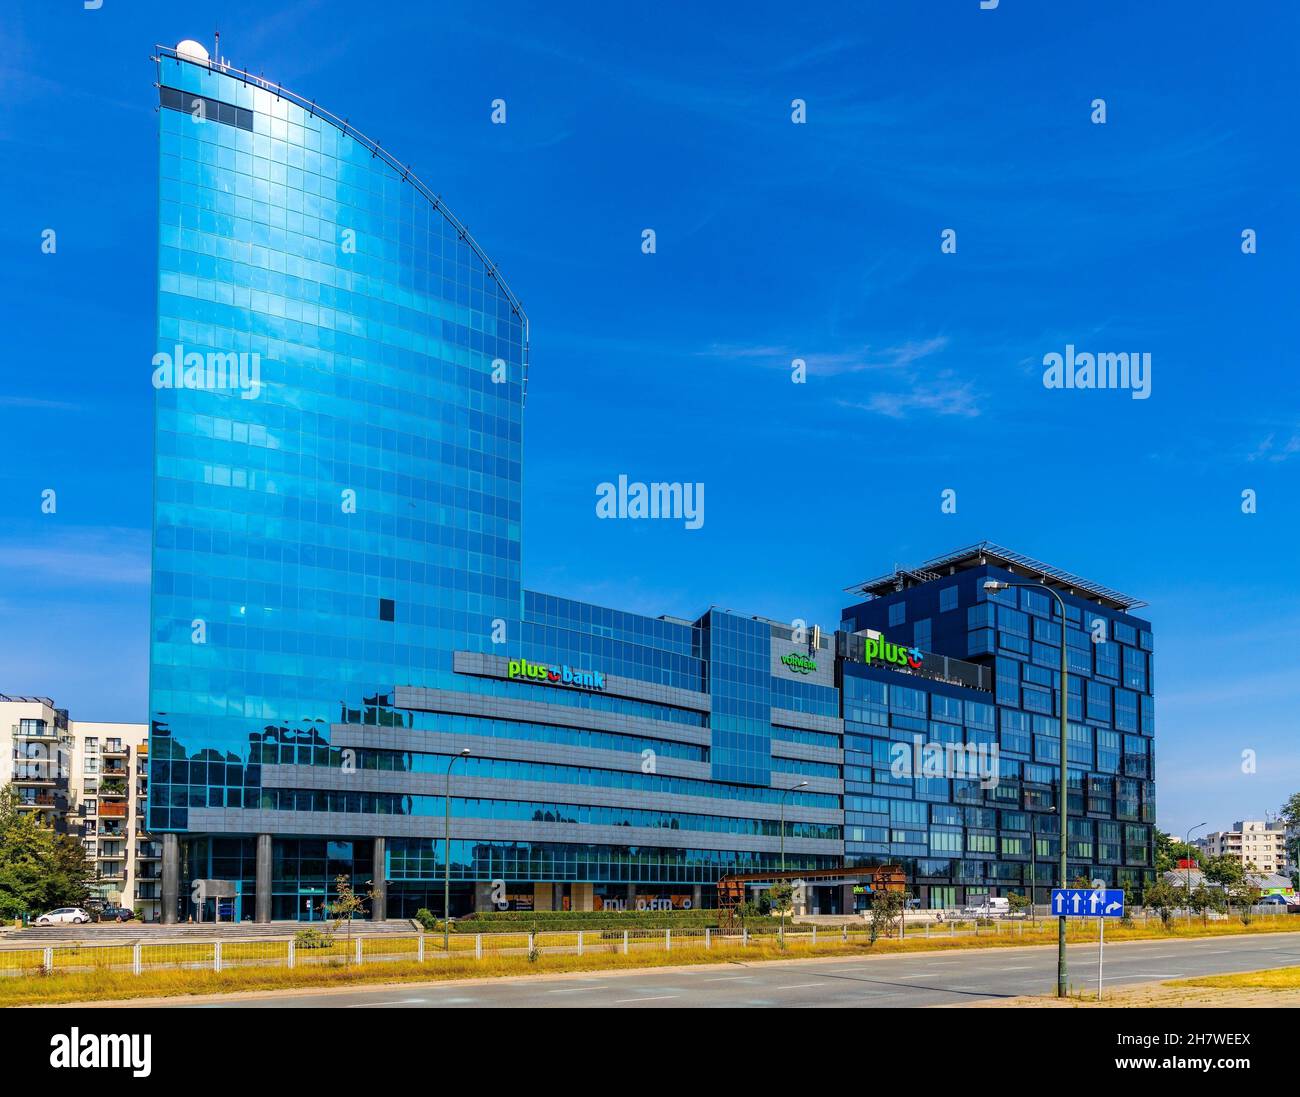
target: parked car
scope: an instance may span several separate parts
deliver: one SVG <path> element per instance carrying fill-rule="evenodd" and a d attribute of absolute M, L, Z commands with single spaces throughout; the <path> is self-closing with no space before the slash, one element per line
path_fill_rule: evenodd
<path fill-rule="evenodd" d="M 48 926 L 58 924 L 84 924 L 92 921 L 92 916 L 86 909 L 79 907 L 62 907 L 49 912 L 37 918 L 35 924 L 39 926 Z"/>
<path fill-rule="evenodd" d="M 100 919 L 104 921 L 112 921 L 123 922 L 128 921 L 134 918 L 135 914 L 132 909 L 119 906 L 106 906 L 100 912 Z"/>

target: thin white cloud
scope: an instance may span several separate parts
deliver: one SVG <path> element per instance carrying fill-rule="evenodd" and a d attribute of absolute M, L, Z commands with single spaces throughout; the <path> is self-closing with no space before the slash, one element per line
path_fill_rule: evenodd
<path fill-rule="evenodd" d="M 935 375 L 911 381 L 907 387 L 873 392 L 865 401 L 838 400 L 840 406 L 900 420 L 917 414 L 950 417 L 975 418 L 981 415 L 978 395 L 970 383 L 956 380 L 950 371 L 943 371 Z"/>
<path fill-rule="evenodd" d="M 0 395 L 0 407 L 4 407 L 74 411 L 81 410 L 80 405 L 66 402 L 33 397 Z"/>
<path fill-rule="evenodd" d="M 1300 429 L 1293 432 L 1287 440 L 1279 445 L 1276 433 L 1271 433 L 1259 443 L 1254 452 L 1248 455 L 1247 460 L 1253 462 L 1261 460 L 1265 460 L 1276 463 L 1285 462 L 1295 455 L 1300 454 Z"/>
<path fill-rule="evenodd" d="M 762 367 L 789 369 L 793 359 L 800 358 L 806 362 L 810 376 L 839 376 L 867 372 L 899 370 L 944 351 L 949 342 L 947 336 L 935 336 L 926 339 L 910 340 L 898 345 L 879 349 L 867 346 L 834 351 L 807 350 L 785 345 L 769 344 L 742 346 L 719 344 L 698 352 L 699 356 L 732 361 L 753 361 Z"/>
<path fill-rule="evenodd" d="M 52 517 L 49 535 L 38 540 L 32 537 L 0 541 L 0 568 L 13 582 L 50 588 L 74 586 L 86 583 L 109 583 L 129 585 L 147 585 L 150 577 L 150 536 L 147 530 L 116 528 L 57 527 Z"/>

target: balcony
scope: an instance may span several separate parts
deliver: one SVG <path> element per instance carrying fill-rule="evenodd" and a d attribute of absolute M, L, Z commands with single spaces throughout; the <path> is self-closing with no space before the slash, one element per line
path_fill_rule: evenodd
<path fill-rule="evenodd" d="M 127 803 L 102 802 L 99 806 L 99 816 L 102 818 L 126 818 L 128 813 Z"/>
<path fill-rule="evenodd" d="M 57 729 L 42 721 L 38 723 L 26 722 L 21 725 L 11 725 L 11 737 L 16 740 L 33 741 L 52 741 L 58 738 Z"/>
<path fill-rule="evenodd" d="M 114 783 L 105 782 L 101 784 L 98 790 L 98 796 L 101 798 L 125 799 L 127 795 L 127 790 L 124 784 L 120 782 Z"/>
<path fill-rule="evenodd" d="M 129 748 L 122 744 L 106 744 L 100 755 L 105 758 L 124 758 L 128 756 L 129 752 Z"/>
<path fill-rule="evenodd" d="M 55 810 L 60 806 L 58 798 L 52 795 L 39 795 L 32 798 L 19 800 L 17 804 L 18 809 Z"/>
<path fill-rule="evenodd" d="M 12 783 L 22 786 L 53 787 L 56 783 L 56 779 L 45 766 L 24 765 L 15 768 L 12 772 Z"/>

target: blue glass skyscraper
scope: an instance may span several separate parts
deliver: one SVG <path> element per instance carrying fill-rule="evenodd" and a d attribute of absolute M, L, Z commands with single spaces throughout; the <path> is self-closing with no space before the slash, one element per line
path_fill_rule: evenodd
<path fill-rule="evenodd" d="M 767 660 L 767 625 L 712 613 L 700 628 L 638 618 L 521 592 L 522 419 L 527 379 L 527 317 L 497 271 L 439 199 L 377 145 L 307 100 L 212 60 L 191 43 L 159 51 L 159 260 L 154 547 L 150 701 L 153 743 L 150 829 L 164 836 L 164 917 L 183 911 L 188 879 L 231 879 L 239 885 L 238 914 L 261 918 L 314 916 L 334 874 L 399 882 L 423 906 L 439 875 L 443 769 L 464 741 L 480 745 L 457 778 L 474 797 L 454 804 L 453 858 L 459 903 L 476 901 L 465 881 L 575 881 L 589 904 L 594 882 L 687 885 L 714 879 L 712 864 L 744 861 L 776 843 L 767 700 L 740 689 Z M 839 780 L 824 791 L 793 796 L 790 850 L 838 859 Z M 541 705 L 536 682 L 509 675 L 514 658 L 576 663 L 627 682 L 598 696 L 558 690 Z M 516 748 L 482 752 L 510 729 L 487 720 L 511 702 L 519 718 Z M 727 738 L 711 760 L 707 729 L 714 704 Z M 683 831 L 669 847 L 627 842 L 667 830 Z M 640 789 L 640 793 L 590 795 L 591 786 Z M 615 766 L 555 768 L 558 758 Z M 805 800 L 814 819 L 795 818 Z"/>
<path fill-rule="evenodd" d="M 159 255 L 151 665 L 150 830 L 163 837 L 162 917 L 213 917 L 215 901 L 192 890 L 194 881 L 219 881 L 223 918 L 317 920 L 339 875 L 375 889 L 374 917 L 442 910 L 444 872 L 452 877 L 451 911 L 709 906 L 721 875 L 903 863 L 916 892 L 934 906 L 1028 886 L 1029 827 L 1044 835 L 1039 872 L 1050 857 L 1051 763 L 1051 646 L 1061 627 L 1032 591 L 991 600 L 975 585 L 984 549 L 947 558 L 953 576 L 909 571 L 867 587 L 836 633 L 713 608 L 693 620 L 636 615 L 525 589 L 522 569 L 523 420 L 528 380 L 528 319 L 498 270 L 442 202 L 397 160 L 316 103 L 209 58 L 200 46 L 159 49 Z M 1152 814 L 1150 631 L 1124 600 L 1079 581 L 1066 634 L 1082 692 L 1070 699 L 1080 786 L 1071 785 L 1072 864 L 1137 884 L 1149 869 Z M 891 774 L 891 748 L 918 735 L 963 747 L 1002 746 L 997 788 L 958 778 Z M 849 885 L 800 888 L 799 903 L 812 912 L 842 912 L 855 901 Z M 912 661 L 872 664 L 867 640 L 882 634 L 917 649 Z M 1062 572 L 993 554 L 1011 573 L 1062 586 Z M 1094 648 L 1086 617 L 1096 606 L 1112 631 Z"/>

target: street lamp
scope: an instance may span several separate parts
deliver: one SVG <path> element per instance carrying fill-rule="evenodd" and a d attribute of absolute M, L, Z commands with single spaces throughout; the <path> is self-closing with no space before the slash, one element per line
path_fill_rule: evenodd
<path fill-rule="evenodd" d="M 780 801 L 780 854 L 781 872 L 783 876 L 786 870 L 785 851 L 785 810 L 786 798 L 790 793 L 808 785 L 806 779 L 783 791 Z M 783 901 L 781 911 L 781 936 L 783 941 L 785 905 Z"/>
<path fill-rule="evenodd" d="M 1060 823 L 1060 876 L 1062 889 L 1069 886 L 1067 857 L 1068 841 L 1067 825 L 1068 813 L 1068 697 L 1067 674 L 1066 611 L 1064 599 L 1054 590 L 1041 583 L 1013 582 L 986 580 L 983 585 L 984 591 L 995 592 L 1017 587 L 1044 591 L 1058 602 L 1060 616 L 1060 790 L 1058 800 Z M 1058 919 L 1058 953 L 1057 998 L 1067 997 L 1066 938 L 1066 920 L 1063 913 Z"/>
<path fill-rule="evenodd" d="M 1191 912 L 1190 907 L 1190 882 L 1191 862 L 1193 858 L 1191 855 L 1190 836 L 1195 830 L 1208 825 L 1204 822 L 1191 828 L 1185 833 L 1185 848 L 1187 865 L 1185 876 L 1185 891 L 1189 917 Z"/>
<path fill-rule="evenodd" d="M 1031 920 L 1036 923 L 1036 833 L 1034 822 L 1034 813 L 1029 812 L 1031 845 L 1031 877 L 1030 888 Z M 1057 810 L 1053 807 L 1048 809 L 1045 813 L 1053 813 Z"/>
<path fill-rule="evenodd" d="M 459 754 L 451 758 L 447 767 L 445 805 L 444 860 L 444 953 L 449 955 L 450 891 L 450 871 L 451 769 L 456 761 L 469 756 L 471 752 L 469 748 L 464 748 Z"/>

